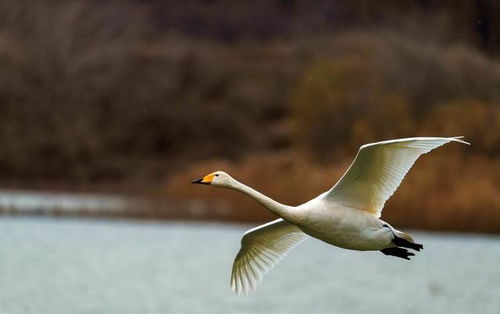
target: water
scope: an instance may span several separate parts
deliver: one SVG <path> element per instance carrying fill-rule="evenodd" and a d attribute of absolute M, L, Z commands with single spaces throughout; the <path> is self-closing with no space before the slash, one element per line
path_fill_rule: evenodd
<path fill-rule="evenodd" d="M 426 248 L 410 262 L 382 255 L 378 252 L 353 252 L 332 247 L 315 240 L 308 240 L 295 249 L 274 269 L 267 275 L 256 294 L 243 297 L 234 295 L 229 288 L 229 275 L 233 258 L 238 249 L 241 235 L 247 226 L 192 223 L 164 223 L 22 218 L 1 218 L 0 224 L 0 313 L 16 314 L 21 313 L 90 313 L 94 314 L 133 313 L 343 313 L 500 313 L 500 237 L 413 233 Z"/>

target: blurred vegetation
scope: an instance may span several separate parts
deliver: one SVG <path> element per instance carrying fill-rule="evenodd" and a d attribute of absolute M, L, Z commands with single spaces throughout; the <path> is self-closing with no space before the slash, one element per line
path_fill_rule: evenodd
<path fill-rule="evenodd" d="M 308 68 L 291 96 L 291 117 L 295 123 L 296 137 L 313 153 L 330 158 L 336 149 L 332 144 L 355 147 L 364 142 L 375 141 L 379 139 L 411 136 L 417 134 L 423 135 L 438 134 L 446 135 L 463 134 L 474 143 L 472 151 L 488 156 L 498 156 L 500 150 L 500 63 L 464 47 L 429 45 L 409 40 L 395 33 L 346 33 L 332 43 L 332 50 L 337 52 L 326 59 L 316 61 Z"/>
<path fill-rule="evenodd" d="M 278 195 L 283 202 L 303 202 L 336 182 L 361 143 L 410 136 L 466 136 L 472 147 L 450 147 L 425 158 L 387 207 L 388 218 L 407 226 L 467 230 L 500 231 L 500 61 L 499 5 L 489 1 L 362 1 L 319 1 L 313 6 L 306 0 L 254 1 L 75 1 L 0 1 L 0 182 L 18 187 L 56 185 L 72 188 L 127 187 L 134 190 L 148 190 L 169 181 L 169 195 L 180 198 L 202 197 L 185 180 L 214 170 L 209 165 L 221 165 L 268 193 Z M 235 219 L 261 219 L 269 215 L 254 205 L 245 205 Z M 243 204 L 237 195 L 234 204 Z"/>

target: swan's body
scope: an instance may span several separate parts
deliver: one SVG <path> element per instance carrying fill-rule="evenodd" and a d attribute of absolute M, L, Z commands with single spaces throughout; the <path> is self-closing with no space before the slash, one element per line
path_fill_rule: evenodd
<path fill-rule="evenodd" d="M 346 249 L 359 250 L 380 250 L 389 247 L 392 239 L 392 231 L 388 228 L 383 227 L 384 223 L 379 219 L 368 213 L 333 203 L 321 198 L 317 198 L 296 208 L 302 213 L 300 219 L 295 223 L 302 231 L 311 236 L 333 245 Z"/>
<path fill-rule="evenodd" d="M 468 144 L 459 138 L 421 137 L 386 141 L 364 145 L 360 148 L 354 162 L 333 188 L 304 204 L 294 207 L 281 204 L 253 189 L 237 181 L 222 171 L 215 172 L 193 182 L 234 189 L 248 195 L 282 218 L 273 221 L 257 227 L 246 232 L 242 239 L 242 246 L 235 259 L 231 277 L 231 287 L 238 293 L 245 293 L 255 290 L 257 284 L 266 272 L 279 262 L 289 250 L 310 236 L 342 248 L 356 250 L 379 250 L 383 253 L 407 259 L 414 254 L 403 248 L 408 248 L 419 251 L 423 246 L 414 242 L 412 237 L 395 229 L 379 218 L 386 200 L 394 193 L 408 171 L 421 154 L 452 141 Z"/>

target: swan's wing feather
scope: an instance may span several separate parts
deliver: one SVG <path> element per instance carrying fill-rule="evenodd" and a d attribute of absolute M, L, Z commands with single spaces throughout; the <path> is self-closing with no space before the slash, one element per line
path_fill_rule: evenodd
<path fill-rule="evenodd" d="M 378 217 L 381 216 L 382 209 L 385 203 L 397 189 L 406 174 L 420 155 L 424 154 L 440 146 L 453 141 L 468 144 L 459 137 L 415 137 L 374 143 L 361 146 L 355 159 L 347 171 L 332 189 L 324 194 L 325 198 L 353 208 L 367 211 Z"/>
<path fill-rule="evenodd" d="M 241 241 L 241 247 L 234 261 L 231 276 L 231 288 L 238 294 L 247 294 L 248 292 L 255 291 L 257 284 L 262 280 L 263 276 L 281 260 L 290 250 L 308 237 L 296 226 L 282 219 L 278 219 L 270 222 L 247 231 L 244 235 Z"/>

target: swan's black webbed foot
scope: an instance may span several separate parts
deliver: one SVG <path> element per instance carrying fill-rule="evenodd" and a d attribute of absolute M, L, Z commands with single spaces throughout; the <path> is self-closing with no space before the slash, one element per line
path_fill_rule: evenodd
<path fill-rule="evenodd" d="M 411 242 L 402 238 L 395 236 L 395 237 L 392 241 L 394 244 L 400 247 L 402 247 L 409 248 L 414 250 L 419 251 L 424 248 L 422 244 L 414 243 Z"/>
<path fill-rule="evenodd" d="M 381 250 L 380 251 L 385 255 L 389 255 L 398 257 L 410 260 L 409 256 L 414 256 L 415 254 L 403 248 L 395 247 L 393 248 L 388 248 Z"/>

